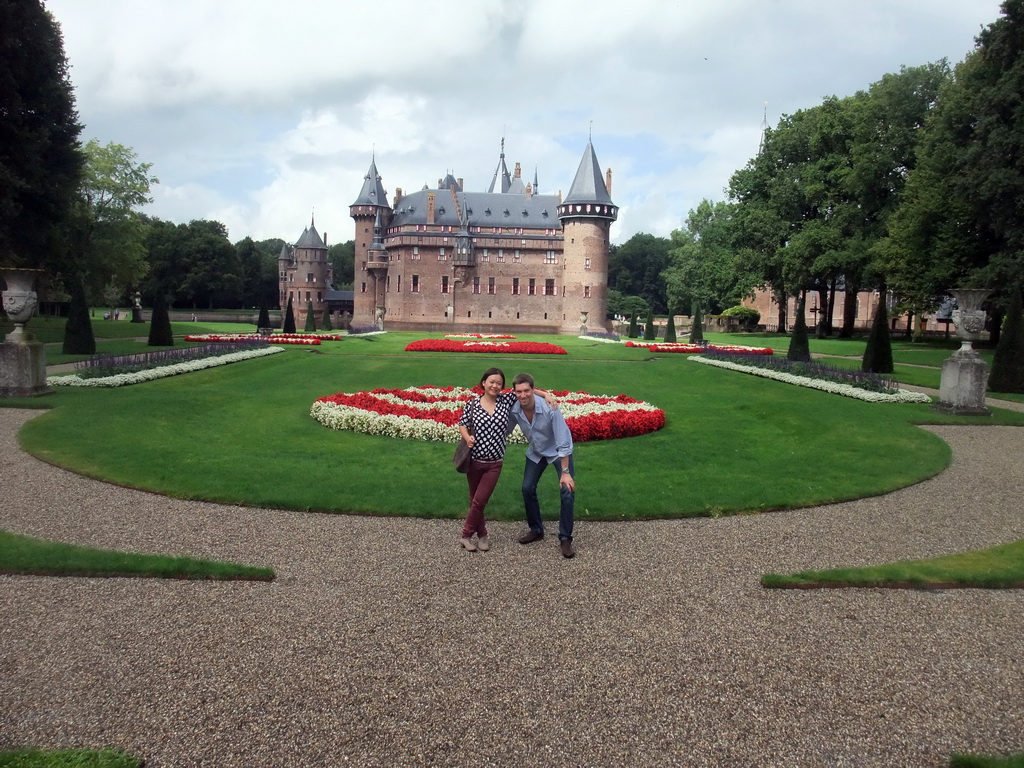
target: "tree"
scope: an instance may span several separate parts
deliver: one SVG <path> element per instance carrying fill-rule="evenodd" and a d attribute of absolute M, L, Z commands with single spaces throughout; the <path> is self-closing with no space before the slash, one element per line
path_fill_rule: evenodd
<path fill-rule="evenodd" d="M 705 310 L 718 308 L 729 302 L 737 284 L 731 240 L 733 206 L 724 202 L 712 203 L 705 199 L 688 214 L 685 229 L 672 231 L 671 241 L 675 247 L 669 253 L 670 264 L 663 273 L 670 306 L 695 306 L 703 316 Z"/>
<path fill-rule="evenodd" d="M 788 360 L 800 362 L 810 362 L 811 358 L 809 344 L 808 331 L 805 318 L 806 300 L 806 294 L 801 294 L 788 350 L 787 355 Z"/>
<path fill-rule="evenodd" d="M 987 387 L 992 391 L 1004 393 L 1024 393 L 1024 313 L 1022 309 L 1021 287 L 1019 283 L 1011 290 L 1011 302 L 1005 318 L 1002 331 L 994 357 Z"/>
<path fill-rule="evenodd" d="M 258 329 L 271 327 L 268 308 L 265 299 L 261 299 L 259 308 L 259 312 L 257 324 Z"/>
<path fill-rule="evenodd" d="M 674 315 L 670 306 L 668 314 L 668 318 L 664 340 L 665 343 L 676 343 L 677 337 L 674 321 Z"/>
<path fill-rule="evenodd" d="M 703 314 L 699 304 L 695 304 L 691 312 L 691 328 L 688 340 L 690 344 L 698 344 L 704 342 L 703 329 Z"/>
<path fill-rule="evenodd" d="M 645 324 L 644 337 L 645 340 L 655 340 L 657 337 L 657 329 L 655 324 L 653 310 L 649 310 L 647 316 Z"/>
<path fill-rule="evenodd" d="M 886 307 L 886 291 L 883 287 L 862 360 L 861 370 L 866 372 L 883 373 L 892 373 L 894 369 L 891 345 L 890 331 L 888 325 L 888 315 Z"/>
<path fill-rule="evenodd" d="M 81 131 L 59 25 L 39 0 L 0 1 L 0 181 L 0 262 L 14 266 L 53 269 L 52 257 L 60 252 L 65 225 L 71 214 L 84 163 L 78 138 Z"/>
<path fill-rule="evenodd" d="M 240 306 L 247 307 L 276 304 L 278 287 L 277 253 L 268 253 L 264 247 L 253 241 L 251 237 L 247 237 L 234 245 L 239 268 L 240 284 Z"/>
<path fill-rule="evenodd" d="M 672 243 L 667 239 L 644 233 L 638 233 L 621 245 L 612 247 L 609 259 L 608 287 L 623 294 L 642 297 L 648 306 L 656 312 L 663 312 L 667 310 L 665 287 L 662 275 L 669 262 L 668 252 Z"/>
<path fill-rule="evenodd" d="M 312 302 L 307 302 L 306 316 L 304 330 L 306 332 L 315 332 L 316 330 L 315 314 L 314 314 Z"/>
<path fill-rule="evenodd" d="M 241 264 L 236 248 L 230 243 L 226 226 L 220 222 L 209 220 L 192 220 L 185 229 L 186 235 L 185 253 L 186 271 L 177 291 L 179 297 L 185 301 L 190 302 L 193 308 L 204 305 L 211 309 L 217 306 L 226 307 L 235 307 L 239 305 L 243 282 Z"/>
<path fill-rule="evenodd" d="M 627 335 L 628 338 L 639 338 L 638 319 L 636 312 L 630 315 L 630 320 Z"/>
<path fill-rule="evenodd" d="M 95 354 L 96 350 L 95 339 L 90 320 L 88 301 L 85 294 L 84 286 L 81 280 L 75 280 L 70 282 L 69 286 L 71 293 L 67 320 L 65 326 L 62 350 L 64 354 Z"/>
<path fill-rule="evenodd" d="M 325 331 L 332 331 L 333 328 L 331 320 L 331 316 L 329 308 L 325 307 L 323 311 L 322 318 L 321 329 Z"/>
<path fill-rule="evenodd" d="M 292 306 L 292 299 L 289 295 L 282 331 L 286 334 L 292 334 L 296 333 L 296 327 L 294 314 Z"/>
<path fill-rule="evenodd" d="M 351 290 L 353 286 L 354 272 L 355 244 L 353 239 L 342 243 L 336 243 L 328 248 L 328 259 L 331 264 L 334 284 L 338 290 Z"/>
<path fill-rule="evenodd" d="M 158 292 L 152 311 L 148 346 L 173 346 L 174 342 L 172 328 L 170 322 L 166 297 L 162 292 Z"/>

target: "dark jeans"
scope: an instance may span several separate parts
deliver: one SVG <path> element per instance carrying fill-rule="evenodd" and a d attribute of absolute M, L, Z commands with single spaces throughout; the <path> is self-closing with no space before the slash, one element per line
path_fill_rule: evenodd
<path fill-rule="evenodd" d="M 542 457 L 538 464 L 527 457 L 525 463 L 522 490 L 528 526 L 531 530 L 540 533 L 545 532 L 537 492 L 537 487 L 541 476 L 550 463 Z M 556 459 L 554 463 L 556 480 L 559 484 L 560 500 L 559 539 L 573 539 L 574 507 L 574 494 L 561 485 L 561 459 Z M 574 478 L 574 465 L 572 455 L 569 456 L 569 474 Z"/>

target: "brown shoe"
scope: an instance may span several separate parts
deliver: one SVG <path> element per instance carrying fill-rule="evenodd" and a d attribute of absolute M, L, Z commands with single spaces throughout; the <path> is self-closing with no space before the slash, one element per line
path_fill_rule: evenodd
<path fill-rule="evenodd" d="M 477 551 L 477 547 L 474 543 L 471 538 L 465 537 L 460 537 L 460 543 L 461 547 L 465 549 L 469 552 L 473 552 Z"/>
<path fill-rule="evenodd" d="M 529 544 L 540 540 L 544 538 L 544 534 L 542 532 L 538 532 L 531 529 L 517 539 L 520 544 Z"/>
<path fill-rule="evenodd" d="M 563 557 L 568 558 L 572 558 L 575 556 L 576 552 L 572 539 L 562 539 L 560 542 L 560 547 Z"/>

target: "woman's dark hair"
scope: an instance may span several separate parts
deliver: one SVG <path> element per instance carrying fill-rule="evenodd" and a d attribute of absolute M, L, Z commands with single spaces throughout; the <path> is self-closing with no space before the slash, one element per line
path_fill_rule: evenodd
<path fill-rule="evenodd" d="M 497 375 L 501 377 L 503 389 L 505 385 L 505 375 L 501 369 L 493 367 L 485 371 L 480 380 L 479 385 L 482 387 L 485 381 L 492 375 Z"/>

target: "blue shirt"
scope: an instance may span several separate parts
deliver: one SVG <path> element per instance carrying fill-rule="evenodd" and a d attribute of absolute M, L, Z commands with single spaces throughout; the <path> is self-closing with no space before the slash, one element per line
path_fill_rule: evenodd
<path fill-rule="evenodd" d="M 527 419 L 518 400 L 511 410 L 511 417 L 523 432 L 529 443 L 526 456 L 537 464 L 542 457 L 552 464 L 559 458 L 571 455 L 573 451 L 572 437 L 561 411 L 552 409 L 542 397 L 534 395 L 535 410 L 532 423 Z M 510 429 L 514 425 L 510 419 Z"/>

